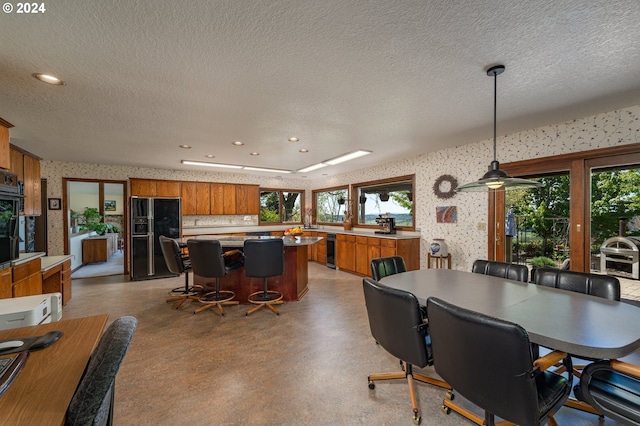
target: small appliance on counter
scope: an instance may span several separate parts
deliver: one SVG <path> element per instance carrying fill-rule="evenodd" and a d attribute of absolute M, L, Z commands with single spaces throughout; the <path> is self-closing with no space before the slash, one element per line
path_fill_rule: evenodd
<path fill-rule="evenodd" d="M 380 215 L 375 219 L 376 223 L 380 226 L 380 230 L 375 231 L 376 234 L 396 234 L 395 218 L 390 217 L 388 213 L 385 215 Z"/>
<path fill-rule="evenodd" d="M 29 326 L 59 321 L 62 317 L 62 293 L 50 293 L 46 294 L 19 297 L 0 300 L 0 330 Z"/>

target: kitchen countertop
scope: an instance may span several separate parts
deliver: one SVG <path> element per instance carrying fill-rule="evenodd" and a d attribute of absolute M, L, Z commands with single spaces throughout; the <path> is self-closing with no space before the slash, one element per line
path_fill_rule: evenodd
<path fill-rule="evenodd" d="M 72 255 L 60 255 L 56 256 L 45 256 L 41 258 L 41 272 L 43 273 L 47 271 L 72 258 Z"/>
<path fill-rule="evenodd" d="M 19 254 L 19 258 L 12 261 L 11 262 L 11 266 L 17 266 L 40 257 L 43 257 L 47 254 L 44 252 L 32 252 L 28 253 L 21 253 Z"/>
<path fill-rule="evenodd" d="M 292 227 L 290 226 L 283 226 L 219 226 L 215 227 L 211 226 L 184 226 L 182 232 L 184 238 L 202 235 L 217 235 L 229 233 L 283 231 Z M 342 226 L 322 226 L 318 228 L 305 228 L 304 231 L 309 232 L 313 231 L 340 234 L 385 238 L 398 240 L 399 239 L 406 239 L 421 238 L 421 232 L 403 231 L 399 231 L 395 234 L 376 234 L 374 228 L 355 228 L 349 231 L 345 231 Z"/>
<path fill-rule="evenodd" d="M 203 240 L 214 239 L 220 241 L 221 247 L 238 247 L 243 245 L 245 240 L 266 239 L 272 239 L 281 238 L 284 242 L 284 246 L 306 246 L 318 243 L 320 241 L 324 239 L 321 237 L 307 237 L 303 236 L 299 237 L 253 236 L 235 236 L 213 235 L 201 235 L 192 237 L 194 239 Z M 178 241 L 186 243 L 187 238 L 184 238 Z"/>

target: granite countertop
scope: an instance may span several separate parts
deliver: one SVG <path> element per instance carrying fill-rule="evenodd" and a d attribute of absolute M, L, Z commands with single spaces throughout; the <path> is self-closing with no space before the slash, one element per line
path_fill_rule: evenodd
<path fill-rule="evenodd" d="M 228 233 L 284 231 L 292 226 L 283 226 L 278 226 L 186 226 L 182 228 L 182 233 L 184 238 L 202 235 L 218 235 Z M 342 226 L 322 226 L 317 228 L 304 228 L 304 232 L 321 232 L 350 235 L 375 237 L 393 239 L 406 239 L 421 238 L 421 233 L 417 231 L 399 231 L 395 234 L 376 234 L 374 228 L 354 228 L 346 232 Z"/>
<path fill-rule="evenodd" d="M 45 272 L 50 269 L 57 266 L 62 263 L 72 258 L 72 255 L 60 255 L 56 256 L 45 256 L 41 258 L 41 272 Z"/>
<path fill-rule="evenodd" d="M 244 243 L 244 241 L 260 239 L 283 239 L 284 243 L 284 246 L 306 246 L 315 244 L 322 240 L 322 237 L 304 237 L 306 236 L 296 237 L 258 236 L 235 236 L 213 235 L 202 235 L 200 236 L 191 237 L 194 239 L 201 239 L 203 240 L 212 239 L 220 241 L 221 247 L 241 247 Z M 187 238 L 183 238 L 179 241 L 186 243 Z"/>

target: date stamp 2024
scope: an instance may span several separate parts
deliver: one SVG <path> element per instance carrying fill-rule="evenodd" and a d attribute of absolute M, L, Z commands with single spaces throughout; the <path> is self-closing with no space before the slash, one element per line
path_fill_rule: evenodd
<path fill-rule="evenodd" d="M 2 5 L 2 9 L 4 13 L 9 14 L 13 13 L 18 14 L 41 14 L 46 12 L 45 2 L 39 3 L 34 2 L 30 3 L 11 3 L 7 2 Z"/>

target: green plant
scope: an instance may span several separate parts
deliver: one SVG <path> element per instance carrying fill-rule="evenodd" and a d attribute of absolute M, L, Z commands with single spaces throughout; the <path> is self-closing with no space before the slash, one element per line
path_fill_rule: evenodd
<path fill-rule="evenodd" d="M 100 222 L 103 216 L 99 212 L 97 208 L 86 207 L 84 211 L 83 216 L 85 217 L 86 223 L 81 226 L 81 229 L 84 230 L 94 231 L 100 235 L 102 235 L 108 230 L 110 225 Z"/>
<path fill-rule="evenodd" d="M 529 262 L 533 267 L 544 267 L 546 266 L 557 267 L 557 266 L 556 262 L 552 259 L 544 256 L 539 256 L 531 259 Z"/>

